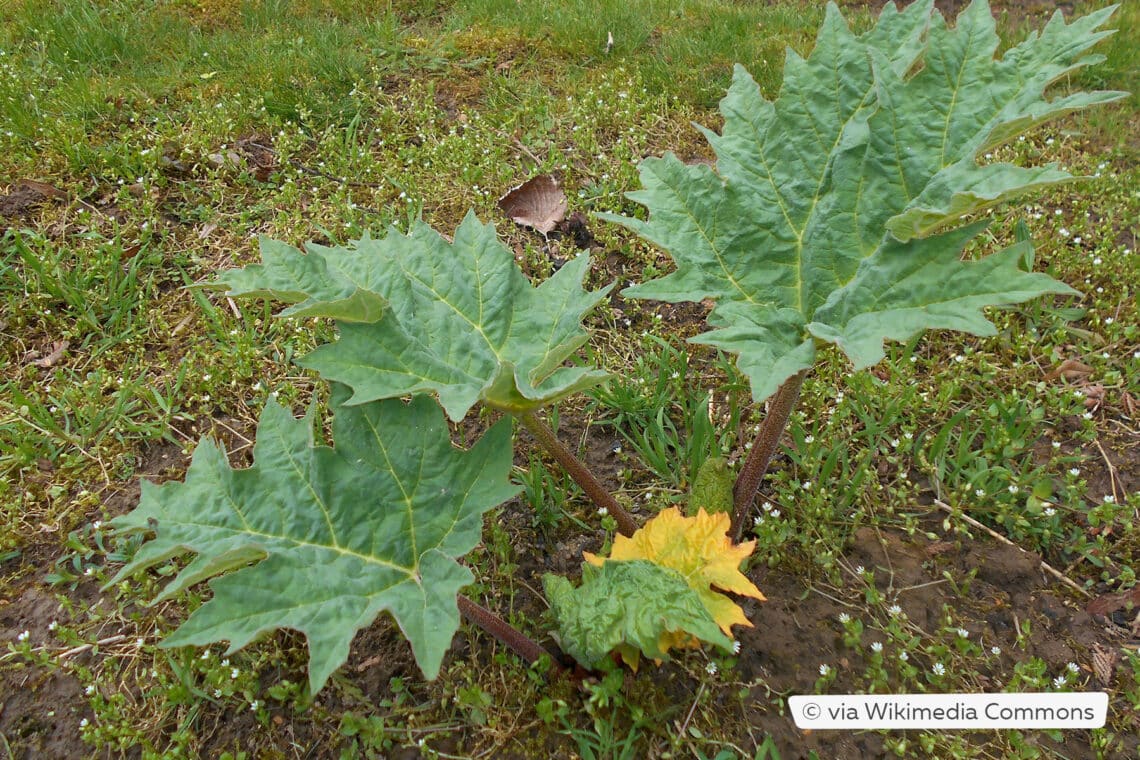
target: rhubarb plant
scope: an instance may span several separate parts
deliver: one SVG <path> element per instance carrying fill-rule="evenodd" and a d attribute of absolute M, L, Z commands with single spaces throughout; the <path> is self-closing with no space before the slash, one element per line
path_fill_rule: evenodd
<path fill-rule="evenodd" d="M 493 229 L 468 215 L 450 242 L 424 224 L 339 247 L 309 245 L 306 253 L 274 240 L 261 241 L 262 263 L 221 274 L 214 284 L 234 296 L 267 297 L 290 304 L 280 315 L 334 318 L 339 337 L 299 360 L 331 382 L 332 446 L 315 441 L 316 412 L 298 420 L 271 400 L 260 417 L 252 467 L 231 469 L 224 452 L 208 440 L 199 444 L 184 482 L 143 486 L 139 508 L 113 522 L 120 534 L 154 533 L 112 582 L 186 554 L 193 555 L 155 601 L 209 579 L 213 596 L 164 642 L 168 646 L 229 642 L 231 652 L 277 627 L 299 630 L 308 640 L 310 687 L 315 693 L 346 658 L 353 635 L 383 612 L 389 612 L 409 641 L 423 675 L 434 679 L 462 614 L 533 662 L 546 650 L 459 592 L 475 578 L 459 561 L 480 542 L 483 515 L 521 490 L 508 482 L 513 453 L 510 417 L 498 421 L 468 452 L 453 448 L 444 414 L 459 422 L 475 404 L 518 418 L 616 519 L 623 535 L 640 534 L 634 519 L 534 414 L 542 407 L 604 379 L 602 370 L 563 364 L 587 338 L 580 321 L 610 290 L 583 290 L 589 257 L 583 254 L 538 286 L 531 286 Z M 666 585 L 630 584 L 625 595 L 660 629 L 686 643 L 699 639 L 724 645 L 727 629 L 744 618 L 722 618 L 728 599 L 712 589 L 713 577 L 695 591 L 667 563 L 649 574 Z M 634 645 L 656 658 L 662 654 L 657 637 L 634 639 Z M 597 650 L 569 643 L 566 650 L 596 662 Z M 602 572 L 605 577 L 626 577 L 628 570 Z M 719 562 L 739 566 L 742 555 Z"/>
<path fill-rule="evenodd" d="M 1023 167 L 981 158 L 992 148 L 1050 119 L 1125 96 L 1118 92 L 1075 92 L 1047 99 L 1049 84 L 1101 58 L 1085 52 L 1112 31 L 1101 30 L 1113 7 L 1067 23 L 1058 10 L 1044 29 L 995 59 L 999 41 L 987 2 L 974 0 L 950 28 L 931 0 L 921 0 L 900 11 L 888 3 L 873 29 L 856 36 L 831 2 L 812 52 L 806 59 L 788 50 L 780 96 L 768 102 L 743 66 L 736 67 L 730 89 L 719 106 L 725 122 L 721 133 L 702 130 L 717 156 L 715 167 L 687 164 L 671 154 L 641 162 L 642 189 L 629 196 L 648 209 L 648 220 L 606 214 L 667 251 L 677 266 L 673 273 L 623 290 L 628 297 L 674 302 L 711 300 L 710 331 L 691 339 L 734 353 L 758 404 L 781 391 L 735 486 L 734 535 L 740 534 L 777 441 L 821 345 L 835 344 L 859 370 L 882 360 L 885 340 L 904 341 L 927 329 L 961 330 L 981 337 L 995 333 L 982 308 L 1076 291 L 1046 275 L 1021 270 L 1028 242 L 977 258 L 962 252 L 989 224 L 980 213 L 1009 198 L 1074 178 L 1058 166 Z"/>
<path fill-rule="evenodd" d="M 648 209 L 648 219 L 608 216 L 669 251 L 677 271 L 623 291 L 629 297 L 676 301 L 712 300 L 711 331 L 693 339 L 734 353 L 758 404 L 775 394 L 759 436 L 738 474 L 724 459 L 712 458 L 695 474 L 686 512 L 667 508 L 642 526 L 538 416 L 545 407 L 606 380 L 606 373 L 574 359 L 588 335 L 581 322 L 611 291 L 583 289 L 590 258 L 582 253 L 541 284 L 532 285 L 491 227 L 467 215 L 451 241 L 421 222 L 343 246 L 309 246 L 303 251 L 273 240 L 261 241 L 262 263 L 223 273 L 211 284 L 235 296 L 268 298 L 288 304 L 279 316 L 333 319 L 338 336 L 299 361 L 331 383 L 332 441 L 319 442 L 316 410 L 299 419 L 271 401 L 262 413 L 251 467 L 233 469 L 218 445 L 200 442 L 184 482 L 143 485 L 140 506 L 112 523 L 120 533 L 150 536 L 115 579 L 184 557 L 160 600 L 207 580 L 214 595 L 164 642 L 170 646 L 228 641 L 231 651 L 278 627 L 299 630 L 309 640 L 311 689 L 318 690 L 346 658 L 354 633 L 387 611 L 407 637 L 425 678 L 436 676 L 461 614 L 533 661 L 545 650 L 460 592 L 475 576 L 461 562 L 480 540 L 483 516 L 520 490 L 509 482 L 515 419 L 560 463 L 619 529 L 608 558 L 586 554 L 581 585 L 552 575 L 543 579 L 562 649 L 590 669 L 616 655 L 631 665 L 704 642 L 728 648 L 734 627 L 750 623 L 728 593 L 764 600 L 741 570 L 755 542 L 735 543 L 819 347 L 833 343 L 860 369 L 882 360 L 886 340 L 904 340 L 933 327 L 992 335 L 984 307 L 1075 291 L 1049 277 L 1020 268 L 1031 250 L 1027 241 L 988 255 L 963 254 L 987 225 L 981 212 L 1015 195 L 1073 178 L 1058 166 L 1022 167 L 981 159 L 991 148 L 1051 118 L 1122 96 L 1108 91 L 1045 97 L 1048 85 L 1098 57 L 1088 55 L 1112 9 L 1067 23 L 1057 14 L 1042 31 L 995 59 L 998 41 L 987 3 L 977 0 L 950 27 L 926 0 L 899 11 L 889 4 L 872 30 L 856 36 L 832 4 L 809 57 L 788 53 L 781 94 L 770 103 L 739 65 L 722 105 L 723 131 L 704 131 L 718 157 L 715 167 L 685 164 L 670 154 L 641 163 L 642 189 L 630 196 Z M 467 451 L 453 447 L 449 428 L 478 406 L 503 417 Z"/>

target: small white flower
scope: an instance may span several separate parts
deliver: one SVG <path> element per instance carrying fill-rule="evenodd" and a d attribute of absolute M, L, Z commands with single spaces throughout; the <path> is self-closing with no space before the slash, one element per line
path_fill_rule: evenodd
<path fill-rule="evenodd" d="M 604 516 L 608 514 L 608 508 L 607 508 L 603 506 L 597 509 L 597 512 L 600 516 Z"/>
<path fill-rule="evenodd" d="M 1074 477 L 1079 476 L 1080 472 L 1079 468 L 1074 467 L 1069 469 L 1069 474 Z"/>
<path fill-rule="evenodd" d="M 936 662 L 932 668 L 932 672 L 936 675 L 940 676 L 944 675 L 946 671 L 944 666 L 941 662 Z"/>
<path fill-rule="evenodd" d="M 1092 412 L 1087 412 L 1082 415 L 1083 419 L 1088 420 L 1092 420 L 1093 416 Z"/>
<path fill-rule="evenodd" d="M 741 642 L 737 640 L 733 642 L 732 650 L 734 654 L 739 654 L 741 650 Z"/>
<path fill-rule="evenodd" d="M 779 518 L 780 514 L 780 510 L 776 509 L 773 509 L 770 514 L 771 517 L 775 519 L 775 518 Z"/>
<path fill-rule="evenodd" d="M 715 676 L 718 672 L 718 668 L 715 662 L 710 661 L 706 666 L 705 670 L 707 674 L 711 676 Z"/>
<path fill-rule="evenodd" d="M 53 631 L 54 632 L 58 627 L 58 622 L 54 620 L 49 623 L 48 628 L 49 631 Z"/>
<path fill-rule="evenodd" d="M 79 723 L 79 727 L 82 729 L 88 726 L 89 722 L 87 718 L 82 718 Z"/>
<path fill-rule="evenodd" d="M 17 641 L 22 643 L 27 641 L 30 637 L 30 633 L 28 630 L 24 630 L 24 631 L 17 635 Z"/>
<path fill-rule="evenodd" d="M 807 435 L 804 440 L 806 444 L 810 444 L 814 443 L 814 439 L 815 440 L 813 435 Z"/>
<path fill-rule="evenodd" d="M 1061 448 L 1061 443 L 1058 441 L 1053 441 L 1051 444 L 1052 448 L 1057 449 Z"/>
<path fill-rule="evenodd" d="M 838 619 L 841 624 L 847 624 L 851 619 L 849 614 L 844 612 L 838 615 Z"/>
<path fill-rule="evenodd" d="M 772 504 L 768 502 L 765 502 L 762 506 L 763 511 L 766 512 L 771 512 L 773 508 Z"/>
<path fill-rule="evenodd" d="M 1015 484 L 1011 484 L 1008 488 L 1009 493 L 1016 495 L 1019 491 L 1019 487 Z"/>
<path fill-rule="evenodd" d="M 969 631 L 963 628 L 958 628 L 957 633 L 960 638 L 969 638 Z"/>
<path fill-rule="evenodd" d="M 975 495 L 978 497 L 982 497 L 985 495 L 985 491 L 981 488 L 977 488 L 976 490 L 975 488 Z"/>
<path fill-rule="evenodd" d="M 805 481 L 800 484 L 800 485 L 803 490 L 810 490 L 812 487 L 812 483 L 809 481 Z"/>
<path fill-rule="evenodd" d="M 255 712 L 259 709 L 260 705 L 258 700 L 253 700 L 250 704 L 250 709 Z"/>
<path fill-rule="evenodd" d="M 140 648 L 144 646 L 145 642 L 144 638 L 140 637 L 136 640 L 136 646 Z"/>
<path fill-rule="evenodd" d="M 1113 495 L 1105 495 L 1103 498 L 1103 502 L 1107 504 L 1115 503 L 1115 499 Z"/>
<path fill-rule="evenodd" d="M 215 689 L 213 693 L 214 697 L 217 698 L 221 698 L 223 694 L 223 692 L 219 689 Z"/>
<path fill-rule="evenodd" d="M 237 668 L 232 668 L 231 671 L 231 679 L 237 679 L 241 671 Z"/>
<path fill-rule="evenodd" d="M 1069 672 L 1075 675 L 1080 672 L 1080 667 L 1074 662 L 1069 662 L 1066 667 Z"/>
<path fill-rule="evenodd" d="M 826 664 L 821 664 L 819 667 L 819 674 L 822 676 L 827 676 L 830 671 L 830 667 Z"/>
<path fill-rule="evenodd" d="M 901 651 L 898 656 L 899 660 L 906 662 L 909 658 L 908 653 L 905 651 Z"/>
<path fill-rule="evenodd" d="M 1051 517 L 1056 514 L 1056 510 L 1051 507 L 1046 507 L 1043 511 L 1043 515 L 1047 517 Z"/>
<path fill-rule="evenodd" d="M 888 609 L 888 613 L 893 616 L 898 616 L 902 614 L 902 608 L 897 604 L 892 604 Z"/>
<path fill-rule="evenodd" d="M 1066 681 L 1066 676 L 1063 674 L 1059 675 L 1053 679 L 1053 686 L 1055 689 L 1059 689 L 1065 685 Z"/>
<path fill-rule="evenodd" d="M 883 643 L 876 641 L 871 644 L 871 648 L 873 652 L 877 653 L 881 653 L 883 650 Z"/>
<path fill-rule="evenodd" d="M 854 570 L 857 575 L 862 576 L 865 572 L 865 568 L 861 565 L 857 565 Z"/>
<path fill-rule="evenodd" d="M 996 656 L 1000 655 L 1002 651 L 1000 647 L 995 645 L 991 647 L 991 655 L 992 653 L 995 657 Z"/>
<path fill-rule="evenodd" d="M 84 689 L 86 696 L 92 696 L 96 690 L 94 684 L 90 684 Z"/>

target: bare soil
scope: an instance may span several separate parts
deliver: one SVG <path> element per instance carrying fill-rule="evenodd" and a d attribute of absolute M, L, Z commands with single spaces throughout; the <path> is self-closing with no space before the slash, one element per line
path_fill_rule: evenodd
<path fill-rule="evenodd" d="M 929 540 L 865 527 L 857 532 L 842 561 L 873 570 L 881 594 L 897 601 L 911 623 L 926 631 L 938 630 L 946 605 L 974 641 L 1002 649 L 978 674 L 979 688 L 1001 689 L 995 675 L 1030 657 L 1040 657 L 1054 673 L 1076 662 L 1091 688 L 1114 689 L 1114 654 L 1123 645 L 1140 645 L 1129 612 L 1091 615 L 1084 608 L 1087 602 L 1041 569 L 1041 557 L 993 540 Z M 746 600 L 743 607 L 755 627 L 739 632 L 742 650 L 734 670 L 720 674 L 723 685 L 710 699 L 724 706 L 726 724 L 742 727 L 734 743 L 747 749 L 767 734 L 774 738 L 784 759 L 807 758 L 813 750 L 822 758 L 885 757 L 880 733 L 803 732 L 778 710 L 772 696 L 812 692 L 822 662 L 839 671 L 831 693 L 854 691 L 875 634 L 867 632 L 860 648 L 845 647 L 837 617 L 845 611 L 856 616 L 862 592 L 855 580 L 845 589 L 816 585 L 780 570 L 757 567 L 749 575 L 769 598 L 764 604 Z M 278 746 L 288 757 L 336 758 L 340 751 L 316 731 L 319 716 L 334 716 L 360 702 L 378 705 L 389 698 L 392 677 L 406 678 L 419 698 L 431 700 L 431 686 L 421 683 L 409 649 L 389 620 L 384 617 L 356 638 L 351 658 L 342 671 L 357 692 L 351 700 L 334 690 L 322 694 L 310 716 L 275 715 L 273 732 L 267 732 L 250 712 L 204 714 L 198 718 L 204 758 L 256 744 Z M 80 740 L 80 720 L 91 717 L 79 681 L 63 669 L 31 666 L 0 671 L 0 728 L 12 758 L 70 758 L 91 756 L 91 749 Z M 596 549 L 600 536 L 587 534 L 549 541 L 529 526 L 525 507 L 512 502 L 501 516 L 520 545 L 522 591 L 514 597 L 515 614 L 539 622 L 545 604 L 526 588 L 540 588 L 543 572 L 575 572 L 583 551 Z M 40 572 L 29 572 L 0 600 L 0 640 L 10 641 L 26 629 L 33 646 L 51 641 L 50 622 L 73 623 Z M 668 663 L 627 680 L 627 689 L 657 688 L 675 705 L 691 705 L 701 685 L 678 664 Z M 505 739 L 494 756 L 524 758 L 541 745 L 553 757 L 573 757 L 574 744 L 526 715 L 527 729 Z M 1047 754 L 1076 759 L 1095 758 L 1085 731 L 1069 731 L 1060 744 L 1041 731 L 1027 738 Z M 493 640 L 465 626 L 457 637 L 448 658 L 487 663 L 501 649 Z M 432 748 L 461 756 L 477 750 L 487 738 L 474 728 Z M 171 447 L 156 447 L 145 463 L 153 476 L 171 472 Z M 79 610 L 101 603 L 94 583 L 82 583 L 70 594 Z M 1112 477 L 1135 483 L 1140 456 L 1114 462 Z M 87 649 L 68 656 L 76 664 L 91 665 L 100 654 Z M 1131 736 L 1122 758 L 1140 756 L 1140 733 Z M 419 758 L 419 749 L 410 745 L 390 757 Z M 756 684 L 742 704 L 736 695 L 741 683 Z M 1028 621 L 1031 633 L 1019 645 L 1018 628 Z M 134 487 L 114 501 L 130 501 Z M 967 591 L 960 596 L 946 574 Z M 298 681 L 304 677 L 300 671 L 283 675 Z M 266 686 L 282 675 L 267 675 Z M 940 530 L 934 519 L 926 530 Z M 990 737 L 979 731 L 979 743 Z M 977 576 L 963 587 L 971 572 Z"/>

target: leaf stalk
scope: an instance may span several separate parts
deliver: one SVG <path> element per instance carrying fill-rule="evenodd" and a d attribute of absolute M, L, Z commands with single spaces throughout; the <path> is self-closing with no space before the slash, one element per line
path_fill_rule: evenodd
<path fill-rule="evenodd" d="M 558 657 L 512 626 L 496 614 L 461 594 L 456 597 L 460 613 L 470 622 L 476 625 L 505 645 L 532 665 L 544 656 L 550 657 L 553 669 L 561 671 L 563 667 Z"/>
<path fill-rule="evenodd" d="M 807 370 L 803 370 L 790 378 L 778 389 L 768 410 L 734 486 L 734 508 L 730 530 L 731 539 L 735 542 L 740 540 L 744 524 L 753 506 L 761 484 L 794 408 L 798 401 Z"/>
<path fill-rule="evenodd" d="M 518 415 L 519 420 L 567 472 L 582 489 L 595 505 L 606 510 L 615 520 L 618 530 L 622 535 L 631 536 L 639 527 L 632 515 L 620 505 L 582 461 L 577 458 L 566 446 L 559 441 L 553 430 L 530 411 Z"/>

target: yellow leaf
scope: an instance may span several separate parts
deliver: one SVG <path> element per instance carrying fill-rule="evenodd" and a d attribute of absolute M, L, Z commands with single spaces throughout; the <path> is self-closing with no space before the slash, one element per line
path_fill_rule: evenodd
<path fill-rule="evenodd" d="M 600 566 L 607 560 L 629 560 L 644 559 L 679 572 L 699 596 L 703 604 L 726 635 L 731 635 L 732 625 L 751 626 L 740 607 L 716 590 L 727 591 L 764 601 L 765 597 L 755 585 L 739 571 L 740 563 L 750 555 L 755 547 L 755 540 L 734 546 L 728 536 L 730 517 L 724 513 L 709 514 L 702 507 L 694 517 L 686 517 L 676 508 L 667 508 L 629 537 L 617 536 L 609 558 L 601 558 L 586 552 L 585 559 L 592 564 Z M 672 642 L 674 646 L 688 646 L 688 636 L 680 635 Z"/>

